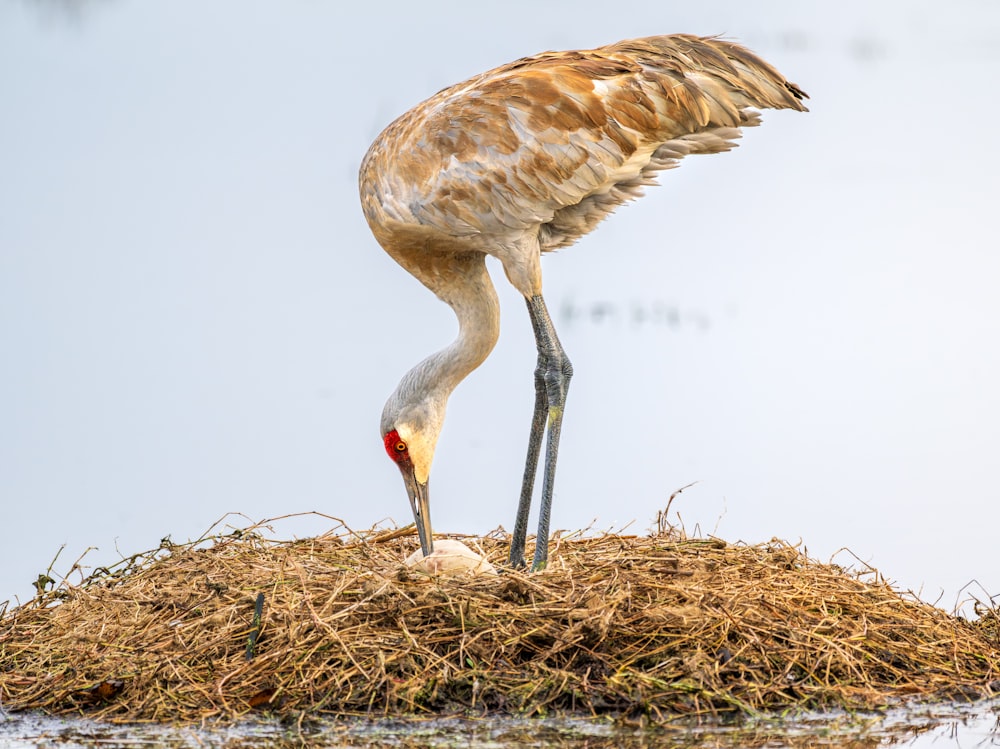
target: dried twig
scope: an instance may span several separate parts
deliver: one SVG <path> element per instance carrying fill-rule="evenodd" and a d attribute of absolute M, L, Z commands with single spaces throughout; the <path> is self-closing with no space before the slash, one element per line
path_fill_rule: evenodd
<path fill-rule="evenodd" d="M 411 529 L 342 530 L 316 538 L 288 541 L 266 540 L 259 525 L 131 556 L 116 573 L 96 572 L 75 587 L 63 581 L 60 602 L 46 593 L 0 618 L 0 702 L 7 710 L 41 709 L 54 713 L 80 712 L 108 721 L 190 721 L 237 717 L 254 708 L 299 715 L 303 711 L 330 715 L 583 712 L 649 716 L 652 720 L 823 707 L 871 708 L 897 699 L 980 696 L 1000 689 L 1000 656 L 996 609 L 983 608 L 979 621 L 969 622 L 895 590 L 868 567 L 857 573 L 810 559 L 797 547 L 778 541 L 752 546 L 692 538 L 660 521 L 650 536 L 562 534 L 545 573 L 505 570 L 500 577 L 430 579 L 408 573 L 400 561 L 417 545 Z M 267 589 L 266 636 L 250 644 L 246 603 Z M 470 541 L 501 567 L 509 539 L 494 533 Z"/>

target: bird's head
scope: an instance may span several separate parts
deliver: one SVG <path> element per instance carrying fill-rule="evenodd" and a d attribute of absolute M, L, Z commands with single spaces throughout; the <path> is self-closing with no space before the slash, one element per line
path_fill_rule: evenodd
<path fill-rule="evenodd" d="M 433 550 L 432 532 L 429 509 L 429 474 L 444 417 L 444 407 L 436 405 L 436 401 L 427 400 L 417 405 L 398 405 L 399 390 L 387 403 L 383 414 L 381 431 L 386 452 L 400 469 L 410 502 L 421 546 L 425 556 L 430 555 Z"/>

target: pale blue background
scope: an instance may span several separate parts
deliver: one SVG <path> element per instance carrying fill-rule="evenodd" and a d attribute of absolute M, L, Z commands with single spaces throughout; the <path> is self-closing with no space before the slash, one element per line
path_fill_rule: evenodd
<path fill-rule="evenodd" d="M 362 529 L 381 519 L 411 520 L 402 482 L 382 451 L 377 428 L 382 403 L 405 369 L 455 335 L 452 313 L 382 253 L 363 222 L 355 177 L 366 146 L 392 118 L 445 85 L 525 54 L 664 32 L 724 33 L 753 47 L 811 94 L 811 114 L 769 113 L 735 153 L 691 160 L 577 246 L 545 259 L 546 295 L 577 373 L 570 391 L 553 527 L 646 530 L 673 490 L 697 480 L 674 504 L 687 528 L 733 540 L 799 539 L 822 560 L 846 546 L 902 586 L 951 609 L 970 578 L 999 593 L 997 454 L 1000 443 L 1000 260 L 995 219 L 1000 192 L 996 81 L 1000 79 L 1000 5 L 988 0 L 813 3 L 525 2 L 172 2 L 0 0 L 0 599 L 30 596 L 30 582 L 66 543 L 57 573 L 91 545 L 91 566 L 174 539 L 195 537 L 228 511 L 256 519 L 317 509 Z M 498 273 L 505 327 L 495 354 L 455 393 L 433 471 L 432 502 L 436 529 L 477 533 L 512 524 L 531 403 L 534 350 L 523 304 Z M 276 526 L 279 537 L 322 533 L 332 523 L 315 517 Z"/>

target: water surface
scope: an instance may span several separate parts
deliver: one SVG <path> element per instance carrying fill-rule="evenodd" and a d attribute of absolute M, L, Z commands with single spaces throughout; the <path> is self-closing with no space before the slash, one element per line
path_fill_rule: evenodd
<path fill-rule="evenodd" d="M 27 749 L 31 747 L 181 747 L 196 746 L 233 748 L 247 746 L 271 749 L 310 747 L 317 749 L 339 749 L 343 747 L 465 747 L 472 749 L 505 749 L 509 747 L 564 747 L 568 749 L 646 749 L 650 747 L 730 748 L 745 747 L 841 747 L 857 749 L 891 745 L 901 747 L 980 747 L 1000 745 L 996 702 L 973 705 L 944 704 L 892 710 L 879 714 L 827 713 L 748 721 L 735 725 L 704 724 L 628 727 L 597 719 L 431 719 L 415 721 L 379 720 L 336 723 L 319 721 L 300 724 L 261 721 L 222 727 L 188 728 L 161 726 L 106 726 L 80 720 L 49 718 L 37 715 L 18 715 L 0 719 L 0 749 Z"/>

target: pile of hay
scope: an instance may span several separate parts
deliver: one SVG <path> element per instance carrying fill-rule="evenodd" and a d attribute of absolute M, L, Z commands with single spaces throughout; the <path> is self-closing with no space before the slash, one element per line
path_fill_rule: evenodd
<path fill-rule="evenodd" d="M 416 545 L 412 531 L 339 532 L 310 540 L 267 541 L 256 528 L 181 546 L 169 544 L 92 575 L 78 585 L 61 585 L 0 618 L 0 703 L 8 710 L 40 709 L 59 714 L 80 712 L 109 721 L 199 721 L 236 718 L 256 709 L 284 715 L 543 714 L 561 711 L 658 719 L 822 707 L 873 708 L 901 698 L 975 698 L 1000 691 L 1000 647 L 994 610 L 971 623 L 894 590 L 872 570 L 861 575 L 816 562 L 783 541 L 751 546 L 688 537 L 665 526 L 647 537 L 611 535 L 553 539 L 549 568 L 541 573 L 505 571 L 498 577 L 428 578 L 405 569 L 400 562 Z M 499 535 L 465 542 L 481 549 L 498 568 L 506 557 L 508 539 Z M 256 601 L 264 595 L 258 628 L 254 625 Z"/>

